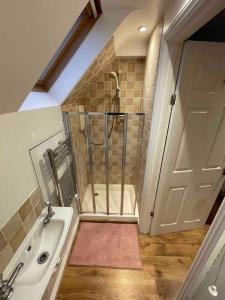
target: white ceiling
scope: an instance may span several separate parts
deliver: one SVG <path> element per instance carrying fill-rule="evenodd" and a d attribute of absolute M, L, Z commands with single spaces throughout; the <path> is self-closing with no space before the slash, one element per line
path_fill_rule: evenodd
<path fill-rule="evenodd" d="M 147 46 L 150 35 L 154 28 L 158 22 L 163 16 L 166 9 L 171 1 L 172 0 L 143 0 L 139 1 L 131 0 L 116 0 L 112 1 L 106 0 L 102 0 L 103 11 L 120 10 L 129 8 L 133 10 L 117 29 L 114 36 L 116 51 L 116 56 L 145 56 L 147 51 Z M 141 25 L 147 26 L 147 31 L 142 33 L 136 30 Z"/>

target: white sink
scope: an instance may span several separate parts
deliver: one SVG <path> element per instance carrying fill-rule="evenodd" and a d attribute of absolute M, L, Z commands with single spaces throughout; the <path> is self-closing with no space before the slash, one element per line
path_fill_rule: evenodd
<path fill-rule="evenodd" d="M 11 298 L 13 300 L 22 300 L 26 299 L 33 300 L 40 300 L 54 271 L 56 264 L 61 260 L 59 256 L 67 235 L 73 214 L 73 209 L 70 207 L 53 207 L 55 214 L 51 219 L 49 224 L 43 226 L 43 220 L 46 215 L 47 211 L 45 208 L 42 213 L 25 239 L 8 266 L 4 273 L 4 278 L 8 278 L 19 262 L 25 263 L 21 269 L 13 285 L 14 292 Z M 44 263 L 38 263 L 38 259 L 43 252 L 42 260 L 47 257 Z"/>

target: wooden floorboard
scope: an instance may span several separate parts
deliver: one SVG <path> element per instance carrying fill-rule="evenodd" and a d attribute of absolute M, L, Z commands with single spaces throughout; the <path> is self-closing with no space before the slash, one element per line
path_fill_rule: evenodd
<path fill-rule="evenodd" d="M 97 300 L 101 299 L 110 300 L 174 300 L 178 291 L 184 280 L 195 256 L 208 230 L 208 225 L 201 229 L 182 232 L 174 234 L 168 234 L 152 237 L 145 235 L 139 235 L 140 254 L 143 264 L 143 270 L 128 270 L 104 268 L 86 267 L 66 266 L 58 293 L 57 300 Z"/>

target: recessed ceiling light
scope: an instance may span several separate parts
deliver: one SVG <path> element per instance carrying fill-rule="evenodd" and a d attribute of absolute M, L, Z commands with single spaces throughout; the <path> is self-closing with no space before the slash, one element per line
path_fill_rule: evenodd
<path fill-rule="evenodd" d="M 138 31 L 140 32 L 144 32 L 148 29 L 144 26 L 140 26 L 139 28 L 138 26 Z"/>

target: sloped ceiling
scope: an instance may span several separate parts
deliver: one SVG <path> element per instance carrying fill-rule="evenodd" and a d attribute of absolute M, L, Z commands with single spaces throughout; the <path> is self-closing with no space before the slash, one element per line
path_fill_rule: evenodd
<path fill-rule="evenodd" d="M 0 3 L 0 35 L 1 45 L 0 68 L 0 114 L 16 111 L 18 111 L 27 96 L 32 104 L 30 109 L 34 109 L 61 104 L 66 98 L 69 92 L 81 78 L 83 74 L 73 74 L 70 80 L 66 80 L 64 75 L 60 76 L 59 81 L 60 84 L 56 83 L 49 92 L 41 95 L 30 93 L 34 85 L 60 45 L 72 26 L 87 2 L 87 0 L 69 0 L 65 1 L 57 0 L 22 0 L 18 1 L 8 0 L 2 0 Z M 147 40 L 152 30 L 165 10 L 167 1 L 161 0 L 102 0 L 103 14 L 97 25 L 100 31 L 97 38 L 89 36 L 89 40 L 96 45 L 99 44 L 99 37 L 102 33 L 102 40 L 105 39 L 105 44 L 111 38 L 114 32 L 114 38 L 116 51 L 116 55 L 144 55 Z M 148 26 L 148 31 L 142 35 L 136 30 L 138 24 Z M 93 51 L 93 58 L 87 57 L 92 63 L 102 49 Z M 64 96 L 62 87 L 70 86 L 68 89 Z M 109 27 L 108 32 L 109 38 L 105 32 L 105 23 Z M 74 81 L 73 87 L 70 81 Z M 103 40 L 101 47 L 104 48 Z M 87 70 L 82 66 L 84 70 L 83 73 Z M 115 30 L 110 33 L 111 29 Z M 112 26 L 112 22 L 116 23 Z M 122 22 L 118 29 L 117 27 Z"/>
<path fill-rule="evenodd" d="M 52 57 L 75 21 L 86 4 L 88 0 L 68 0 L 64 1 L 58 0 L 21 0 L 17 1 L 11 0 L 2 0 L 0 3 L 0 36 L 1 44 L 0 67 L 0 113 L 6 113 L 18 110 L 21 104 Z"/>

